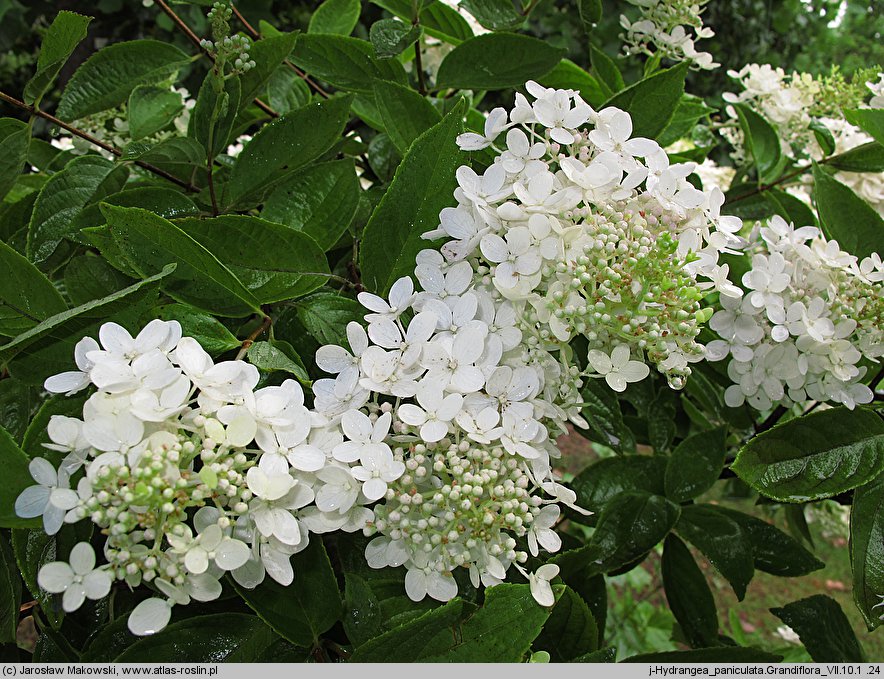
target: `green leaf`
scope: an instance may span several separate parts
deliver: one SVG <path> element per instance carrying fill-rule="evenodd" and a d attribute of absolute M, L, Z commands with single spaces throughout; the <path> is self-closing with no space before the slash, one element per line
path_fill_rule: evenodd
<path fill-rule="evenodd" d="M 345 96 L 317 102 L 291 112 L 264 126 L 246 146 L 238 157 L 231 173 L 228 189 L 228 203 L 232 204 L 250 199 L 257 200 L 277 183 L 288 177 L 292 173 L 321 156 L 338 140 L 348 119 L 351 97 Z"/>
<path fill-rule="evenodd" d="M 526 16 L 516 10 L 511 0 L 461 0 L 459 6 L 467 10 L 483 27 L 493 31 L 510 30 L 518 28 L 525 22 Z"/>
<path fill-rule="evenodd" d="M 185 194 L 170 188 L 155 186 L 140 186 L 136 188 L 126 189 L 103 198 L 100 202 L 123 207 L 135 207 L 145 209 L 167 219 L 198 215 L 201 209 Z M 71 227 L 81 231 L 85 228 L 103 225 L 105 220 L 101 212 L 99 203 L 91 203 L 78 214 Z M 92 243 L 83 233 L 75 233 L 69 238 L 87 245 Z"/>
<path fill-rule="evenodd" d="M 52 86 L 58 74 L 77 45 L 85 38 L 91 18 L 68 11 L 60 11 L 42 35 L 42 42 L 37 62 L 37 71 L 25 86 L 23 99 L 27 104 L 37 104 Z"/>
<path fill-rule="evenodd" d="M 238 663 L 252 663 L 276 640 L 276 634 L 256 616 L 237 613 L 222 613 L 192 617 L 170 625 L 154 635 L 140 639 L 124 650 L 114 661 L 129 663 L 155 662 L 160 657 L 164 662 L 211 663 L 227 662 Z"/>
<path fill-rule="evenodd" d="M 872 141 L 827 159 L 827 165 L 840 170 L 854 172 L 884 172 L 884 145 L 878 142 Z"/>
<path fill-rule="evenodd" d="M 598 649 L 599 633 L 595 620 L 589 607 L 579 594 L 569 587 L 565 587 L 541 632 L 532 645 L 532 650 L 547 650 L 553 662 L 567 662 Z"/>
<path fill-rule="evenodd" d="M 693 505 L 683 507 L 681 516 L 676 527 L 676 531 L 695 546 L 730 583 L 739 600 L 744 599 L 746 588 L 754 574 L 753 550 L 740 525 L 710 505 Z"/>
<path fill-rule="evenodd" d="M 216 257 L 248 290 L 262 305 L 303 296 L 327 283 L 328 265 L 322 249 L 307 234 L 251 216 L 225 215 L 212 219 L 189 218 L 176 221 L 178 227 Z"/>
<path fill-rule="evenodd" d="M 612 106 L 625 110 L 630 114 L 633 124 L 632 136 L 655 139 L 663 132 L 675 115 L 684 94 L 684 81 L 689 67 L 688 63 L 684 62 L 677 66 L 659 71 L 648 77 L 622 90 L 605 103 L 604 107 Z"/>
<path fill-rule="evenodd" d="M 448 641 L 452 648 L 443 653 L 429 654 L 419 660 L 426 662 L 520 662 L 540 633 L 551 613 L 551 609 L 540 606 L 533 598 L 528 585 L 504 583 L 485 590 L 485 604 L 461 625 L 460 632 L 455 638 L 449 633 Z M 565 588 L 561 586 L 553 586 L 556 599 L 560 598 Z"/>
<path fill-rule="evenodd" d="M 660 145 L 665 147 L 685 137 L 690 137 L 691 133 L 698 123 L 715 111 L 701 99 L 692 95 L 685 94 L 680 101 L 672 118 L 658 138 Z"/>
<path fill-rule="evenodd" d="M 616 660 L 617 649 L 614 647 L 606 647 L 590 653 L 585 654 L 572 660 L 571 662 L 588 663 L 614 663 Z"/>
<path fill-rule="evenodd" d="M 813 168 L 814 186 L 814 197 L 821 224 L 828 238 L 837 240 L 841 248 L 862 259 L 876 250 L 884 231 L 884 219 L 867 203 L 846 186 L 814 164 Z"/>
<path fill-rule="evenodd" d="M 679 519 L 680 508 L 662 496 L 640 492 L 628 491 L 617 495 L 607 504 L 600 514 L 597 527 L 589 543 L 601 549 L 601 557 L 597 567 L 598 571 L 607 573 L 640 559 L 663 540 Z"/>
<path fill-rule="evenodd" d="M 290 69 L 282 65 L 291 53 L 298 38 L 298 33 L 286 33 L 277 36 L 265 37 L 252 43 L 249 52 L 251 59 L 256 63 L 255 67 L 244 73 L 239 77 L 241 88 L 239 109 L 245 109 L 260 93 L 265 86 L 274 76 L 278 70 L 286 71 L 296 79 L 304 84 L 298 76 Z M 283 113 L 288 112 L 293 107 L 289 106 L 278 112 Z M 277 110 L 272 100 L 269 105 Z"/>
<path fill-rule="evenodd" d="M 665 481 L 666 495 L 675 502 L 680 503 L 697 497 L 710 488 L 717 480 L 724 465 L 726 453 L 725 442 L 726 429 L 722 427 L 691 436 L 680 443 L 672 453 L 666 468 Z"/>
<path fill-rule="evenodd" d="M 818 663 L 861 663 L 866 661 L 862 648 L 854 633 L 849 620 L 836 600 L 824 595 L 815 595 L 779 608 L 772 608 L 770 611 L 796 632 L 813 660 Z"/>
<path fill-rule="evenodd" d="M 142 142 L 135 142 L 128 145 L 119 160 L 124 161 L 142 160 L 167 171 L 180 179 L 189 181 L 197 172 L 197 167 L 201 172 L 206 164 L 205 152 L 201 145 L 193 139 L 182 137 L 174 137 L 155 144 L 149 144 Z"/>
<path fill-rule="evenodd" d="M 353 30 L 358 22 L 361 11 L 361 0 L 324 0 L 316 9 L 309 20 L 308 33 L 349 35 Z"/>
<path fill-rule="evenodd" d="M 378 58 L 389 58 L 397 56 L 421 38 L 422 28 L 418 25 L 411 25 L 395 19 L 382 19 L 371 24 L 369 37 L 375 53 Z"/>
<path fill-rule="evenodd" d="M 315 338 L 320 345 L 331 344 L 337 344 L 341 346 L 348 346 L 345 329 L 347 324 L 352 321 L 361 321 L 366 310 L 355 300 L 335 293 L 325 292 L 320 292 L 298 301 L 296 308 L 298 317 L 311 336 Z"/>
<path fill-rule="evenodd" d="M 253 313 L 260 313 L 260 303 L 238 277 L 211 252 L 178 226 L 150 212 L 137 208 L 125 208 L 103 204 L 101 208 L 114 242 L 123 254 L 130 266 L 142 276 L 147 276 L 173 263 L 178 267 L 163 283 L 163 289 L 174 299 L 220 315 L 244 316 Z"/>
<path fill-rule="evenodd" d="M 0 200 L 6 196 L 22 175 L 23 167 L 28 158 L 29 147 L 31 140 L 28 127 L 24 122 L 9 118 L 0 118 L 0 143 L 3 149 L 3 153 L 0 157 Z"/>
<path fill-rule="evenodd" d="M 850 553 L 853 576 L 853 593 L 856 603 L 870 630 L 882 624 L 880 604 L 882 600 L 880 595 L 884 594 L 884 477 L 879 477 L 876 481 L 858 488 L 854 495 L 850 521 Z"/>
<path fill-rule="evenodd" d="M 134 300 L 158 287 L 160 281 L 174 271 L 174 266 L 167 266 L 159 273 L 99 300 L 94 300 L 50 317 L 39 324 L 0 347 L 0 362 L 6 363 L 17 354 L 30 347 L 44 338 L 48 338 L 50 342 L 57 341 L 69 343 L 73 355 L 73 346 L 82 336 L 77 337 L 78 333 L 84 328 L 94 324 L 98 320 L 102 320 L 122 309 L 131 306 Z"/>
<path fill-rule="evenodd" d="M 777 177 L 780 171 L 781 148 L 779 139 L 775 130 L 762 116 L 747 106 L 740 104 L 733 104 L 745 139 L 745 145 L 756 166 L 759 184 L 774 181 Z"/>
<path fill-rule="evenodd" d="M 235 584 L 236 590 L 248 605 L 271 627 L 284 638 L 297 645 L 311 646 L 318 642 L 320 636 L 341 619 L 342 607 L 340 595 L 334 573 L 320 537 L 315 535 L 306 549 L 293 557 L 294 580 L 289 586 L 285 587 L 268 578 L 252 591 Z"/>
<path fill-rule="evenodd" d="M 835 152 L 835 140 L 831 132 L 822 121 L 813 118 L 808 126 L 813 132 L 816 141 L 825 156 L 829 156 Z"/>
<path fill-rule="evenodd" d="M 404 69 L 398 61 L 391 59 L 376 59 L 372 44 L 365 40 L 339 35 L 307 34 L 300 37 L 291 57 L 294 63 L 312 75 L 338 88 L 358 92 L 370 92 L 375 80 L 389 80 L 406 84 L 407 79 Z"/>
<path fill-rule="evenodd" d="M 601 0 L 578 0 L 578 12 L 581 19 L 587 29 L 590 29 L 601 20 L 603 9 Z"/>
<path fill-rule="evenodd" d="M 717 645 L 719 626 L 715 601 L 706 579 L 687 547 L 677 536 L 670 534 L 665 541 L 662 562 L 662 577 L 667 601 L 686 639 L 693 648 L 703 648 Z"/>
<path fill-rule="evenodd" d="M 576 476 L 570 485 L 577 494 L 579 505 L 598 514 L 615 496 L 628 491 L 638 491 L 661 496 L 664 492 L 664 474 L 667 464 L 667 458 L 661 456 L 625 455 L 602 459 L 587 467 Z"/>
<path fill-rule="evenodd" d="M 125 102 L 134 88 L 141 84 L 157 83 L 165 80 L 191 61 L 189 56 L 170 43 L 153 40 L 136 40 L 112 44 L 98 51 L 79 67 L 68 82 L 59 102 L 57 115 L 64 120 L 75 120 L 116 106 Z"/>
<path fill-rule="evenodd" d="M 292 374 L 302 383 L 310 383 L 310 378 L 302 364 L 292 359 L 281 350 L 269 342 L 262 341 L 253 343 L 247 353 L 248 360 L 260 370 L 266 372 L 282 371 Z"/>
<path fill-rule="evenodd" d="M 383 617 L 378 599 L 367 580 L 355 573 L 345 572 L 345 596 L 343 624 L 348 639 L 356 648 L 380 634 L 382 629 Z"/>
<path fill-rule="evenodd" d="M 614 60 L 601 49 L 591 42 L 590 49 L 591 68 L 603 90 L 607 99 L 626 88 L 625 83 L 619 68 Z"/>
<path fill-rule="evenodd" d="M 0 381 L 0 427 L 5 428 L 10 435 L 17 441 L 21 440 L 34 413 L 40 405 L 42 388 L 38 390 L 16 379 L 8 378 Z"/>
<path fill-rule="evenodd" d="M 457 598 L 373 639 L 358 647 L 351 658 L 352 662 L 515 662 L 522 659 L 539 633 L 550 614 L 550 610 L 540 606 L 533 600 L 528 586 L 504 583 L 488 589 L 485 596 L 485 605 L 456 629 L 467 605 L 462 599 Z M 554 589 L 559 597 L 564 588 L 557 585 Z"/>
<path fill-rule="evenodd" d="M 230 140 L 239 109 L 241 94 L 241 85 L 238 77 L 227 78 L 223 80 L 210 71 L 203 81 L 194 107 L 189 117 L 188 135 L 200 144 L 205 150 L 204 156 L 213 159 L 227 147 Z"/>
<path fill-rule="evenodd" d="M 616 450 L 631 451 L 635 449 L 635 441 L 632 432 L 624 423 L 620 405 L 616 395 L 599 380 L 590 379 L 586 381 L 581 394 L 584 404 L 581 414 L 590 427 L 588 432 L 580 431 L 589 438 Z"/>
<path fill-rule="evenodd" d="M 133 90 L 129 97 L 128 108 L 129 135 L 133 141 L 155 134 L 171 123 L 182 110 L 184 105 L 180 94 L 172 90 L 151 85 L 140 85 Z"/>
<path fill-rule="evenodd" d="M 50 316 L 64 311 L 67 307 L 61 295 L 48 278 L 23 256 L 4 243 L 0 241 L 0 268 L 3 272 L 0 283 L 0 331 L 16 334 L 29 328 Z"/>
<path fill-rule="evenodd" d="M 880 109 L 844 109 L 843 113 L 846 120 L 854 125 L 858 126 L 874 138 L 879 144 L 884 144 L 884 110 Z"/>
<path fill-rule="evenodd" d="M 630 663 L 775 663 L 781 661 L 784 657 L 751 647 L 727 646 L 719 647 L 681 651 L 672 651 L 637 655 L 626 658 L 619 662 Z"/>
<path fill-rule="evenodd" d="M 0 488 L 0 527 L 7 528 L 32 527 L 41 525 L 41 519 L 24 519 L 17 516 L 14 507 L 16 498 L 26 488 L 36 484 L 30 473 L 28 467 L 30 460 L 12 438 L 5 428 L 0 427 L 0 457 L 3 461 L 4 469 L 4 482 Z"/>
<path fill-rule="evenodd" d="M 332 249 L 348 229 L 358 208 L 360 190 L 353 160 L 345 159 L 310 166 L 297 172 L 276 187 L 264 202 L 260 217 L 302 232 L 315 240 L 324 251 Z"/>
<path fill-rule="evenodd" d="M 756 517 L 723 507 L 718 507 L 717 510 L 738 524 L 752 547 L 755 568 L 774 575 L 785 577 L 795 577 L 802 576 L 822 568 L 826 565 L 802 546 L 798 541 L 775 526 Z"/>
<path fill-rule="evenodd" d="M 405 154 L 416 138 L 441 121 L 441 116 L 428 100 L 410 88 L 391 82 L 378 81 L 375 85 L 375 100 L 387 133 L 401 154 Z"/>
<path fill-rule="evenodd" d="M 455 598 L 443 605 L 426 612 L 413 620 L 371 639 L 357 647 L 349 661 L 366 663 L 371 662 L 417 662 L 426 661 L 429 657 L 443 653 L 454 643 L 453 631 L 464 612 L 465 602 L 459 598 Z M 511 585 L 497 585 L 507 587 Z"/>
<path fill-rule="evenodd" d="M 491 90 L 520 87 L 528 80 L 540 78 L 552 70 L 564 55 L 564 50 L 554 47 L 547 42 L 529 36 L 509 33 L 491 33 L 470 38 L 453 49 L 443 60 L 438 71 L 436 85 L 438 89 L 466 89 Z M 477 64 L 482 64 L 482 68 L 477 68 Z"/>
<path fill-rule="evenodd" d="M 472 37 L 473 32 L 466 19 L 454 9 L 440 2 L 431 2 L 418 11 L 420 22 L 427 34 L 446 42 L 456 45 Z M 413 3 L 409 0 L 371 0 L 373 4 L 380 6 L 410 24 L 415 17 Z"/>
<path fill-rule="evenodd" d="M 585 101 L 596 107 L 601 105 L 610 96 L 610 92 L 604 89 L 596 78 L 569 59 L 563 59 L 549 72 L 540 78 L 539 82 L 546 87 L 558 89 L 572 89 L 577 90 Z"/>
<path fill-rule="evenodd" d="M 792 195 L 778 189 L 773 188 L 766 191 L 761 194 L 771 206 L 776 214 L 778 214 L 788 221 L 793 223 L 797 227 L 806 225 L 813 226 L 817 223 L 816 216 L 811 208 L 804 202 Z"/>
<path fill-rule="evenodd" d="M 396 148 L 389 136 L 382 132 L 373 137 L 368 149 L 368 160 L 371 169 L 383 183 L 389 183 L 393 178 L 402 160 L 402 156 Z"/>
<path fill-rule="evenodd" d="M 873 412 L 859 408 L 851 411 L 842 406 L 800 417 L 778 425 L 750 440 L 740 451 L 731 467 L 738 476 L 762 494 L 782 502 L 804 502 L 830 497 L 865 484 L 879 475 L 884 468 L 884 422 Z"/>
<path fill-rule="evenodd" d="M 19 618 L 19 608 L 21 601 L 22 590 L 20 574 L 15 560 L 13 552 L 5 536 L 0 535 L 0 643 L 15 643 Z"/>
<path fill-rule="evenodd" d="M 374 211 L 364 231 L 360 257 L 362 276 L 366 288 L 379 294 L 385 294 L 396 279 L 413 272 L 415 255 L 427 245 L 420 236 L 438 223 L 438 214 L 450 201 L 450 196 L 456 185 L 455 170 L 462 161 L 455 140 L 461 129 L 465 105 L 460 101 L 440 122 L 416 139 L 405 156 L 383 198 Z"/>
<path fill-rule="evenodd" d="M 156 317 L 165 320 L 176 320 L 181 324 L 183 335 L 195 338 L 207 353 L 214 356 L 240 347 L 241 343 L 225 326 L 212 316 L 186 304 L 167 304 L 154 309 Z"/>
<path fill-rule="evenodd" d="M 52 175 L 38 195 L 28 229 L 27 250 L 29 259 L 38 264 L 47 261 L 55 251 L 61 241 L 76 234 L 79 229 L 75 222 L 76 218 L 86 206 L 120 190 L 126 179 L 129 170 L 99 156 L 89 155 L 74 158 L 62 171 Z"/>
<path fill-rule="evenodd" d="M 303 79 L 293 70 L 285 66 L 280 66 L 273 73 L 267 83 L 267 95 L 269 105 L 280 114 L 285 114 L 302 107 L 310 103 L 311 95 L 309 87 Z"/>

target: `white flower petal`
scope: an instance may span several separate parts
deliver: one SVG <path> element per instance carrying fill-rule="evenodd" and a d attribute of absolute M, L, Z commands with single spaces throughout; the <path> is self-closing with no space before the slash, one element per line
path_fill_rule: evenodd
<path fill-rule="evenodd" d="M 143 601 L 133 610 L 128 619 L 128 628 L 135 636 L 145 636 L 154 634 L 165 628 L 171 617 L 171 604 L 163 599 L 151 598 Z"/>
<path fill-rule="evenodd" d="M 64 591 L 72 584 L 75 574 L 70 565 L 64 562 L 52 562 L 45 565 L 39 570 L 37 580 L 41 588 L 51 593 L 60 593 Z"/>

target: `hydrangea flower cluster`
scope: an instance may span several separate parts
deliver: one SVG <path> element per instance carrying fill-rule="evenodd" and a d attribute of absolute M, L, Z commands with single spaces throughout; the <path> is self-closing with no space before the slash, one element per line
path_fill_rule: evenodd
<path fill-rule="evenodd" d="M 721 294 L 722 309 L 713 315 L 709 326 L 721 336 L 707 345 L 710 360 L 731 359 L 727 371 L 734 384 L 725 391 L 725 402 L 733 408 L 747 402 L 760 411 L 810 400 L 839 402 L 850 408 L 872 401 L 872 390 L 861 382 L 867 369 L 857 364 L 864 357 L 875 362 L 884 352 L 884 289 L 884 266 L 876 253 L 862 261 L 840 250 L 837 241 L 828 241 L 816 227 L 806 226 L 797 229 L 777 215 L 760 231 L 752 250 L 752 268 L 741 279 L 748 293 L 743 297 Z"/>
<path fill-rule="evenodd" d="M 689 61 L 694 69 L 711 70 L 719 67 L 710 53 L 697 51 L 695 42 L 715 36 L 711 28 L 704 26 L 701 14 L 708 0 L 628 0 L 641 8 L 641 18 L 633 23 L 625 16 L 621 15 L 620 22 L 626 33 L 622 38 L 625 42 L 625 50 L 627 54 L 637 54 L 641 53 L 653 56 L 657 53 L 676 62 Z"/>
<path fill-rule="evenodd" d="M 781 69 L 765 64 L 748 64 L 739 71 L 729 71 L 728 75 L 738 81 L 742 89 L 739 93 L 724 93 L 723 98 L 730 104 L 740 103 L 748 105 L 765 117 L 777 131 L 783 154 L 790 158 L 820 160 L 826 155 L 816 139 L 813 126 L 822 125 L 831 133 L 835 143 L 834 154 L 840 154 L 872 141 L 872 137 L 859 128 L 847 122 L 840 113 L 843 108 L 884 107 L 884 101 L 878 93 L 882 85 L 875 82 L 847 83 L 838 72 L 824 78 L 816 78 L 806 73 L 787 74 Z M 884 177 L 881 173 L 840 171 L 834 176 L 865 200 L 884 216 Z M 730 105 L 726 110 L 733 124 L 721 128 L 722 134 L 734 148 L 732 156 L 739 165 L 746 159 L 742 132 L 736 124 L 737 114 Z M 805 175 L 790 192 L 809 203 L 813 185 L 810 175 Z M 884 81 L 884 72 L 878 78 Z"/>
<path fill-rule="evenodd" d="M 369 310 L 367 330 L 354 321 L 347 327 L 349 350 L 332 344 L 317 350 L 317 366 L 336 377 L 314 382 L 315 409 L 330 422 L 337 422 L 344 440 L 331 450 L 332 459 L 322 473 L 340 490 L 326 508 L 317 494 L 317 507 L 327 510 L 328 530 L 336 528 L 332 511 L 347 514 L 359 491 L 370 501 L 380 501 L 364 531 L 376 537 L 366 547 L 366 559 L 372 567 L 406 566 L 406 593 L 416 601 L 428 596 L 445 602 L 458 594 L 453 572 L 458 567 L 468 568 L 475 585 L 501 583 L 511 565 L 529 579 L 538 602 L 551 603 L 549 581 L 556 574 L 546 569 L 547 578 L 523 570 L 529 554 L 517 547 L 517 538 L 527 537 L 530 552 L 556 551 L 561 544 L 551 527 L 559 517 L 559 501 L 575 507 L 576 495 L 556 481 L 550 459 L 559 455 L 553 439 L 564 430 L 565 412 L 554 404 L 561 386 L 575 380 L 541 345 L 525 343 L 512 305 L 476 283 L 470 261 L 447 263 L 437 251 L 426 250 L 418 256 L 417 275 L 425 290 L 416 293 L 411 277 L 402 277 L 392 286 L 388 300 L 363 291 L 358 299 Z"/>
<path fill-rule="evenodd" d="M 481 176 L 466 166 L 458 170 L 457 206 L 441 211 L 439 228 L 423 236 L 430 239 L 449 237 L 432 267 L 427 253 L 415 273 L 426 290 L 438 290 L 440 277 L 447 271 L 456 271 L 495 298 L 508 301 L 526 343 L 562 350 L 563 370 L 569 370 L 567 343 L 578 334 L 586 337 L 590 347 L 589 363 L 617 392 L 648 375 L 643 358 L 656 366 L 674 388 L 680 388 L 690 373 L 689 364 L 703 359 L 705 350 L 696 338 L 713 311 L 701 304 L 707 290 L 729 288 L 726 265 L 718 266 L 719 255 L 742 247 L 740 219 L 719 214 L 725 198 L 720 190 L 698 191 L 686 178 L 697 168 L 694 163 L 670 164 L 667 154 L 654 140 L 632 137 L 632 120 L 626 112 L 610 107 L 596 113 L 575 91 L 547 89 L 530 81 L 526 86 L 534 102 L 517 93 L 514 110 L 494 109 L 487 119 L 484 135 L 466 133 L 457 140 L 464 151 L 491 147 L 498 155 Z"/>
<path fill-rule="evenodd" d="M 44 385 L 49 392 L 73 394 L 87 387 L 96 388 L 84 403 L 82 419 L 53 415 L 48 426 L 49 450 L 65 454 L 57 467 L 42 457 L 33 458 L 29 466 L 36 485 L 26 488 L 17 499 L 16 512 L 23 517 L 42 517 L 46 534 L 55 534 L 63 524 L 91 520 L 105 536 L 105 564 L 95 568 L 95 556 L 87 542 L 75 547 L 68 564 L 58 561 L 41 569 L 38 580 L 47 591 L 62 593 L 64 610 L 76 610 L 85 599 L 104 596 L 114 579 L 134 586 L 148 582 L 163 597 L 144 600 L 130 615 L 129 628 L 138 635 L 158 631 L 169 621 L 172 605 L 216 599 L 221 593 L 220 577 L 227 571 L 244 587 L 255 587 L 267 575 L 285 585 L 293 580 L 290 556 L 308 546 L 310 510 L 320 514 L 313 502 L 330 494 L 321 478 L 327 455 L 315 442 L 324 436 L 323 420 L 304 408 L 302 388 L 294 381 L 255 390 L 260 376 L 254 366 L 239 360 L 215 364 L 194 338 L 183 337 L 178 322 L 153 321 L 134 337 L 116 323 L 104 323 L 99 332 L 100 344 L 87 336 L 75 346 L 77 370 L 50 377 Z M 75 490 L 70 487 L 73 477 L 79 477 Z"/>

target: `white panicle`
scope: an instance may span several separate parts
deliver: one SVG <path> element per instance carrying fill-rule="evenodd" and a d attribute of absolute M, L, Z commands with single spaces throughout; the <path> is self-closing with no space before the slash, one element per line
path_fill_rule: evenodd
<path fill-rule="evenodd" d="M 872 401 L 872 390 L 860 382 L 867 370 L 858 364 L 863 357 L 875 363 L 884 352 L 884 293 L 881 283 L 884 278 L 884 268 L 877 253 L 861 261 L 840 249 L 836 241 L 827 241 L 816 227 L 805 226 L 797 229 L 777 215 L 762 229 L 750 252 L 752 267 L 741 279 L 748 292 L 743 298 L 721 295 L 722 309 L 714 314 L 709 325 L 722 338 L 708 343 L 710 361 L 730 358 L 727 371 L 734 384 L 725 391 L 725 400 L 732 408 L 747 402 L 758 410 L 814 400 L 839 402 L 850 408 Z"/>
<path fill-rule="evenodd" d="M 66 562 L 49 563 L 41 569 L 37 580 L 46 591 L 62 594 L 65 611 L 77 610 L 84 600 L 105 597 L 113 580 L 123 580 L 130 586 L 151 581 L 163 596 L 142 602 L 129 617 L 129 628 L 136 634 L 153 634 L 168 623 L 172 606 L 216 599 L 221 593 L 220 578 L 228 571 L 242 586 L 255 587 L 267 575 L 286 585 L 292 581 L 289 557 L 307 546 L 310 531 L 304 518 L 325 482 L 320 476 L 328 458 L 317 442 L 329 440 L 324 419 L 304 408 L 302 387 L 292 381 L 255 391 L 259 371 L 243 361 L 214 362 L 194 338 L 183 337 L 179 323 L 155 320 L 133 337 L 116 323 L 104 323 L 99 332 L 100 343 L 87 337 L 76 345 L 75 358 L 79 370 L 50 377 L 44 385 L 49 392 L 73 393 L 89 386 L 95 388 L 83 407 L 83 419 L 53 415 L 48 426 L 49 449 L 66 454 L 57 468 L 44 458 L 35 458 L 29 466 L 36 485 L 26 488 L 16 500 L 16 513 L 25 518 L 42 516 L 46 533 L 55 534 L 63 524 L 90 519 L 107 537 L 103 550 L 107 562 L 97 567 L 91 545 L 77 544 Z M 79 478 L 75 490 L 70 488 L 70 478 Z"/>

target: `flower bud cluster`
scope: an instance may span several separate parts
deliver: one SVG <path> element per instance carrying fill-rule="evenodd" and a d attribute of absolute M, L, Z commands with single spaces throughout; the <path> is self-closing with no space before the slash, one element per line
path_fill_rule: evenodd
<path fill-rule="evenodd" d="M 619 21 L 626 32 L 622 37 L 626 54 L 645 54 L 652 56 L 659 53 L 664 57 L 677 62 L 684 61 L 690 62 L 693 68 L 701 70 L 713 70 L 721 65 L 714 62 L 711 53 L 697 51 L 695 44 L 699 40 L 713 37 L 715 33 L 708 27 L 704 27 L 701 14 L 708 0 L 628 0 L 642 9 L 639 21 L 631 22 L 622 14 Z"/>
<path fill-rule="evenodd" d="M 215 2 L 207 15 L 211 26 L 214 40 L 204 39 L 200 40 L 200 47 L 214 59 L 222 63 L 230 63 L 233 67 L 233 74 L 238 75 L 246 72 L 256 67 L 256 62 L 250 58 L 251 41 L 248 37 L 238 34 L 230 35 L 230 29 L 229 22 L 232 17 L 232 10 L 225 2 Z"/>
<path fill-rule="evenodd" d="M 416 602 L 428 595 L 443 602 L 449 599 L 458 591 L 452 573 L 458 567 L 468 567 L 473 584 L 491 586 L 504 580 L 509 564 L 526 562 L 529 554 L 518 546 L 517 539 L 530 534 L 530 549 L 536 556 L 539 542 L 551 551 L 557 550 L 561 542 L 550 528 L 560 515 L 556 504 L 543 506 L 541 496 L 532 493 L 534 482 L 520 464 L 501 447 L 462 441 L 458 444 L 445 439 L 428 445 L 417 444 L 407 449 L 397 448 L 396 456 L 405 460 L 406 472 L 388 488 L 387 502 L 376 509 L 374 523 L 366 529 L 367 534 L 380 533 L 366 548 L 366 559 L 375 567 L 405 563 L 409 571 L 405 580 L 407 594 Z"/>
<path fill-rule="evenodd" d="M 707 345 L 710 361 L 731 357 L 727 372 L 734 384 L 725 391 L 725 403 L 736 408 L 745 401 L 760 411 L 810 400 L 835 401 L 850 408 L 872 401 L 872 390 L 861 382 L 868 369 L 858 363 L 864 358 L 876 362 L 884 353 L 884 288 L 884 267 L 877 253 L 861 261 L 840 249 L 837 242 L 827 240 L 816 227 L 795 228 L 776 215 L 761 230 L 752 250 L 752 268 L 741 279 L 748 292 L 743 298 L 721 295 L 722 309 L 714 314 L 709 326 L 723 338 Z"/>

